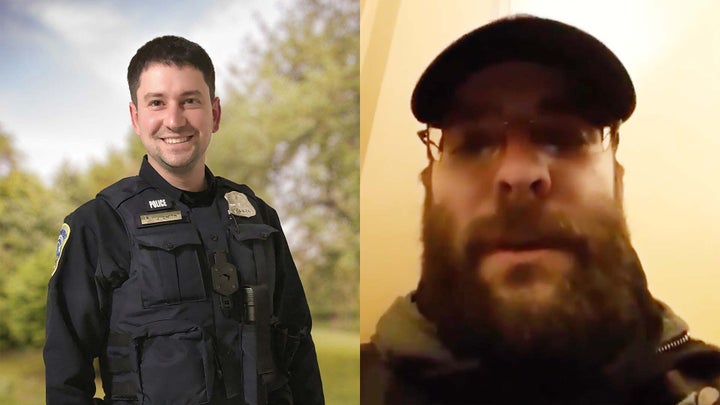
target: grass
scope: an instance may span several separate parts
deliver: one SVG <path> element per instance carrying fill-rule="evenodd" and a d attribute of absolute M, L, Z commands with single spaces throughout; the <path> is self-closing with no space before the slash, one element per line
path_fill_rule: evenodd
<path fill-rule="evenodd" d="M 355 332 L 350 332 L 319 328 L 314 328 L 313 335 L 317 350 L 327 405 L 348 405 L 359 404 L 359 335 Z M 0 404 L 7 405 L 40 405 L 45 403 L 44 368 L 41 349 L 28 349 L 6 352 L 0 352 Z"/>
<path fill-rule="evenodd" d="M 0 353 L 0 403 L 3 404 L 13 405 L 17 404 L 40 405 L 45 403 L 44 378 L 44 371 L 42 357 L 42 351 L 39 349 L 27 349 L 27 350 L 4 352 Z"/>
<path fill-rule="evenodd" d="M 359 359 L 359 334 L 355 332 L 348 332 L 325 329 L 313 328 L 313 336 L 316 346 L 326 400 L 327 405 L 351 405 L 360 403 L 359 394 L 360 390 Z"/>

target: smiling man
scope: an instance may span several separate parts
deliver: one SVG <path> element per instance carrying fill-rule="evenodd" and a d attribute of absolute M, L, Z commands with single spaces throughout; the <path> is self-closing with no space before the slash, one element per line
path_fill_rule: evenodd
<path fill-rule="evenodd" d="M 215 92 L 214 67 L 207 53 L 198 45 L 181 37 L 157 37 L 140 48 L 129 64 L 127 77 L 132 101 L 129 106 L 133 126 L 147 152 L 138 175 L 113 184 L 65 218 L 58 241 L 55 270 L 49 284 L 45 360 L 48 404 L 88 404 L 104 402 L 94 397 L 95 389 L 93 360 L 97 357 L 107 404 L 324 404 L 323 393 L 314 345 L 310 334 L 311 320 L 306 298 L 276 212 L 246 187 L 214 175 L 205 165 L 206 151 L 220 123 L 221 107 Z"/>
<path fill-rule="evenodd" d="M 412 96 L 412 113 L 427 127 L 418 134 L 426 146 L 429 163 L 421 176 L 425 188 L 422 271 L 417 291 L 397 300 L 380 319 L 374 337 L 361 350 L 362 402 L 368 404 L 713 404 L 719 397 L 720 351 L 688 337 L 686 324 L 649 293 L 641 264 L 631 245 L 622 205 L 623 169 L 616 159 L 620 128 L 635 109 L 635 90 L 627 71 L 613 53 L 591 35 L 560 22 L 528 16 L 512 16 L 471 31 L 440 53 L 420 77 Z"/>

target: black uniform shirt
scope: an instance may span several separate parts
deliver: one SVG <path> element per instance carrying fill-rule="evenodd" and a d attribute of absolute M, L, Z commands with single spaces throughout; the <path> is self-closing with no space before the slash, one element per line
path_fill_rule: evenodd
<path fill-rule="evenodd" d="M 112 287 L 106 280 L 95 277 L 100 251 L 121 269 L 130 270 L 130 244 L 122 220 L 104 200 L 96 198 L 81 206 L 64 219 L 69 229 L 58 245 L 58 257 L 55 270 L 49 284 L 46 320 L 46 342 L 44 350 L 46 369 L 46 395 L 48 404 L 92 404 L 95 391 L 93 358 L 102 357 L 108 332 L 109 305 L 111 305 Z M 277 270 L 274 302 L 275 314 L 290 331 L 310 330 L 311 322 L 304 291 L 282 231 L 276 234 L 276 257 Z M 295 404 L 323 404 L 324 400 L 314 344 L 309 334 L 301 340 L 290 365 L 290 386 Z M 179 200 L 191 207 L 210 205 L 217 193 L 218 182 L 210 170 L 206 168 L 207 189 L 200 192 L 186 192 L 173 187 L 154 170 L 145 156 L 142 163 L 139 175 L 152 186 L 174 199 Z M 277 214 L 268 206 L 269 225 L 281 230 Z"/>

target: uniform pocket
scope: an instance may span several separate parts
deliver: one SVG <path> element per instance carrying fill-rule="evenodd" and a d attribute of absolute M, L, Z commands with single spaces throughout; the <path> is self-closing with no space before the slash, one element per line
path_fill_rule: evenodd
<path fill-rule="evenodd" d="M 147 405 L 166 404 L 205 404 L 211 400 L 215 374 L 214 349 L 211 338 L 205 334 L 201 327 L 184 321 L 169 320 L 156 322 L 145 326 L 133 340 L 137 356 L 141 398 L 141 404 Z"/>
<path fill-rule="evenodd" d="M 277 229 L 267 224 L 243 224 L 231 227 L 231 232 L 234 240 L 241 242 L 258 239 L 264 240 L 277 231 Z"/>
<path fill-rule="evenodd" d="M 286 380 L 285 384 L 269 392 L 268 397 L 268 403 L 275 405 L 293 405 L 293 399 L 291 390 Z"/>
<path fill-rule="evenodd" d="M 279 231 L 275 228 L 265 224 L 240 224 L 238 225 L 232 224 L 229 229 L 232 241 L 230 244 L 230 249 L 241 277 L 241 284 L 248 284 L 253 285 L 258 283 L 256 269 L 257 261 L 263 261 L 264 265 L 271 268 L 258 269 L 258 271 L 267 271 L 274 274 L 274 266 L 267 262 L 270 257 L 266 258 L 259 258 L 255 257 L 256 251 L 254 243 L 263 243 L 274 233 Z"/>
<path fill-rule="evenodd" d="M 202 274 L 202 269 L 198 254 L 201 249 L 201 240 L 195 227 L 190 224 L 183 223 L 150 228 L 135 236 L 139 247 L 139 257 L 134 259 L 139 265 L 139 275 L 143 305 L 146 308 L 160 305 L 173 304 L 181 302 L 196 301 L 207 299 Z"/>

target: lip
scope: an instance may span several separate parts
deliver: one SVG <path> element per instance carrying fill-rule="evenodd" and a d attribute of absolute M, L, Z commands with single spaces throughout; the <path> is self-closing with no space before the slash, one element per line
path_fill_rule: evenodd
<path fill-rule="evenodd" d="M 477 261 L 494 252 L 529 252 L 539 250 L 547 250 L 562 251 L 573 254 L 579 258 L 586 257 L 587 245 L 584 239 L 569 237 L 562 235 L 547 235 L 543 237 L 539 237 L 527 235 L 507 235 L 493 240 L 474 240 L 467 244 L 466 249 L 467 257 L 472 261 Z"/>
<path fill-rule="evenodd" d="M 576 262 L 575 256 L 570 252 L 565 249 L 549 248 L 543 247 L 541 248 L 519 249 L 495 249 L 482 256 L 476 268 L 479 277 L 488 280 L 503 280 L 514 269 L 523 268 L 523 271 L 531 272 L 536 275 L 545 274 L 540 278 L 550 279 L 554 279 L 560 275 L 566 273 L 573 267 Z"/>
<path fill-rule="evenodd" d="M 571 248 L 577 244 L 577 241 L 567 238 L 554 238 L 549 238 L 530 240 L 499 240 L 491 246 L 491 250 L 522 251 L 547 249 L 558 250 L 564 250 Z"/>
<path fill-rule="evenodd" d="M 535 247 L 533 248 L 523 248 L 501 249 L 496 249 L 489 252 L 485 255 L 484 259 L 491 258 L 495 260 L 500 260 L 508 263 L 509 264 L 516 264 L 534 261 L 542 259 L 547 255 L 560 253 L 564 254 L 568 254 L 565 250 L 547 247 Z"/>
<path fill-rule="evenodd" d="M 193 135 L 187 135 L 185 136 L 160 137 L 159 139 L 168 145 L 181 145 L 186 143 L 190 141 L 195 136 Z"/>

